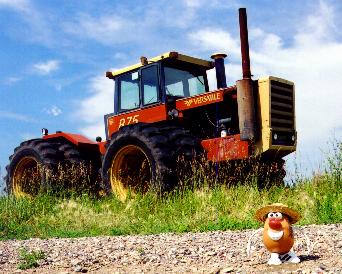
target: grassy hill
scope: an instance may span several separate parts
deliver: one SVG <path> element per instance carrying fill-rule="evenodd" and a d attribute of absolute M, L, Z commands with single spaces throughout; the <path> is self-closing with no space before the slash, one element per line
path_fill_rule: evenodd
<path fill-rule="evenodd" d="M 261 206 L 274 202 L 282 202 L 298 210 L 303 216 L 298 225 L 338 223 L 342 223 L 342 187 L 341 180 L 342 144 L 338 142 L 326 160 L 326 171 L 309 179 L 298 179 L 294 186 L 274 186 L 262 189 L 252 180 L 247 184 L 238 184 L 230 186 L 219 184 L 210 187 L 195 176 L 191 179 L 200 181 L 192 182 L 195 187 L 178 189 L 162 198 L 151 193 L 146 195 L 129 199 L 122 204 L 115 196 L 98 199 L 93 199 L 87 195 L 58 197 L 46 194 L 42 194 L 33 199 L 26 198 L 16 199 L 12 197 L 0 197 L 0 239 L 21 239 L 35 237 L 71 237 L 105 235 L 144 234 L 152 234 L 166 232 L 206 231 L 215 230 L 258 228 L 260 225 L 254 218 L 255 211 Z"/>

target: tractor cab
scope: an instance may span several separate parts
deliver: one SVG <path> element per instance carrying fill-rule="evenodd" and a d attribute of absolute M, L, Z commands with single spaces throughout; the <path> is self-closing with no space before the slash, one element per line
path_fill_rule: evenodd
<path fill-rule="evenodd" d="M 173 52 L 169 52 L 148 60 L 146 57 L 141 57 L 141 63 L 113 72 L 106 72 L 107 77 L 115 80 L 114 114 L 118 114 L 132 111 L 139 109 L 147 108 L 156 105 L 171 102 L 181 98 L 185 98 L 201 94 L 209 91 L 206 70 L 213 68 L 214 64 L 211 62 Z"/>

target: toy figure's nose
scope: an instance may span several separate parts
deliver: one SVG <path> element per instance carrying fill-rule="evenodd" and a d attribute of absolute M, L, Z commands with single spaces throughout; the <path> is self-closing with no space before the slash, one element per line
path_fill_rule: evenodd
<path fill-rule="evenodd" d="M 274 218 L 270 218 L 269 221 L 269 227 L 272 229 L 277 230 L 282 228 L 282 226 L 280 220 Z"/>

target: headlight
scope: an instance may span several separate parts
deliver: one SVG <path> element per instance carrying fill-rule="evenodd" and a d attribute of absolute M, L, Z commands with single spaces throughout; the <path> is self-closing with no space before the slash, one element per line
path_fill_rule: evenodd
<path fill-rule="evenodd" d="M 179 115 L 179 113 L 177 109 L 172 109 L 172 110 L 168 112 L 168 115 L 172 118 L 170 119 L 177 118 Z"/>
<path fill-rule="evenodd" d="M 42 135 L 44 136 L 48 135 L 48 129 L 44 128 L 42 128 L 41 132 L 42 130 Z"/>
<path fill-rule="evenodd" d="M 276 140 L 278 139 L 278 135 L 276 133 L 273 135 L 273 139 Z"/>

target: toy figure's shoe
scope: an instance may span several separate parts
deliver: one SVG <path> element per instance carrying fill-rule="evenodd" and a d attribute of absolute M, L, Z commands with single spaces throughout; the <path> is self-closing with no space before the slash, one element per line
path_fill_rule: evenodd
<path fill-rule="evenodd" d="M 285 253 L 287 254 L 280 255 L 280 258 L 282 262 L 299 263 L 300 261 L 299 257 L 293 252 L 289 251 L 291 252 Z"/>
<path fill-rule="evenodd" d="M 283 262 L 279 259 L 279 254 L 277 253 L 271 253 L 271 257 L 268 261 L 268 264 L 271 265 L 279 265 Z"/>

